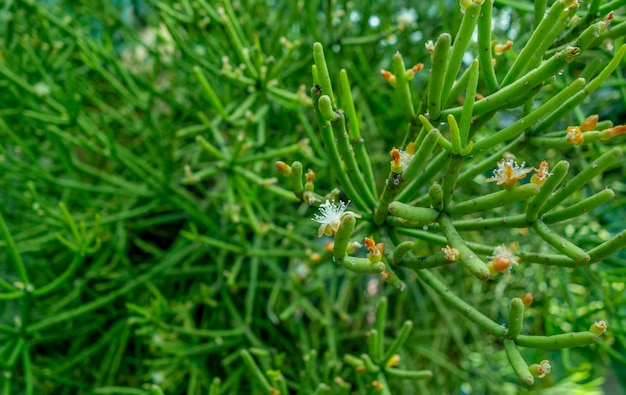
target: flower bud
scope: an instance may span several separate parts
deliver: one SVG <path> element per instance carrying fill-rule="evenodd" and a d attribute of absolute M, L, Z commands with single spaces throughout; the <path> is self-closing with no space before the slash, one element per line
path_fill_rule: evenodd
<path fill-rule="evenodd" d="M 598 114 L 594 114 L 589 116 L 584 120 L 580 126 L 581 130 L 584 132 L 591 131 L 595 130 L 597 123 L 599 119 L 599 115 Z"/>
<path fill-rule="evenodd" d="M 538 364 L 533 364 L 529 366 L 529 370 L 532 375 L 537 378 L 542 378 L 551 373 L 551 365 L 549 360 L 543 360 Z"/>
<path fill-rule="evenodd" d="M 532 293 L 528 292 L 523 295 L 522 300 L 525 307 L 526 308 L 530 307 L 532 303 L 534 298 Z"/>
<path fill-rule="evenodd" d="M 277 161 L 275 164 L 278 171 L 283 175 L 287 177 L 289 177 L 291 174 L 291 167 L 286 163 L 282 161 Z"/>
<path fill-rule="evenodd" d="M 601 320 L 592 324 L 589 330 L 591 332 L 598 336 L 599 336 L 603 335 L 606 331 L 607 325 L 605 321 Z"/>

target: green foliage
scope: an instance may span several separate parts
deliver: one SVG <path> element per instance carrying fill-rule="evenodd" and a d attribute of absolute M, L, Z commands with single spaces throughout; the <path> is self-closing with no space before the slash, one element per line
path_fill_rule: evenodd
<path fill-rule="evenodd" d="M 583 19 L 566 27 L 561 16 L 528 56 L 520 56 L 546 3 L 497 1 L 493 9 L 471 5 L 463 17 L 455 1 L 416 2 L 417 25 L 402 1 L 375 1 L 362 5 L 330 1 L 195 0 L 134 2 L 9 0 L 0 5 L 0 378 L 3 394 L 100 394 L 375 393 L 440 393 L 444 392 L 513 393 L 523 390 L 507 358 L 529 365 L 550 359 L 553 374 L 535 381 L 533 391 L 550 393 L 599 390 L 610 364 L 625 364 L 624 258 L 621 241 L 605 242 L 624 229 L 624 164 L 618 159 L 624 136 L 609 138 L 609 123 L 624 124 L 626 90 L 619 61 L 608 67 L 624 40 L 624 7 L 621 2 L 592 1 L 570 11 Z M 506 151 L 533 165 L 549 160 L 553 174 L 540 189 L 525 185 L 510 191 L 482 182 Z M 518 241 L 521 266 L 488 282 L 480 282 L 459 266 L 451 270 L 442 247 L 455 240 L 454 247 L 478 254 L 462 263 L 484 277 L 484 261 L 498 244 Z M 336 252 L 315 238 L 318 225 L 310 219 L 327 196 L 354 202 Z M 523 311 L 522 333 L 504 341 L 511 299 L 533 291 L 535 302 Z M 599 113 L 597 132 L 585 134 L 585 145 L 569 147 L 565 129 Z M 414 142 L 417 152 L 407 169 L 395 164 L 386 183 L 389 149 Z M 489 33 L 498 44 L 513 38 L 513 49 L 498 57 L 494 70 L 484 66 Z M 549 352 L 536 346 L 572 343 L 557 336 L 576 331 L 576 341 L 590 346 Z M 494 101 L 474 100 L 474 93 L 499 95 L 498 82 L 508 81 L 519 89 Z M 538 66 L 544 54 L 554 59 L 526 85 L 517 78 Z M 606 32 L 584 29 L 597 23 L 613 8 L 616 17 Z M 589 326 L 600 319 L 609 322 L 607 336 L 590 338 Z M 456 67 L 431 71 L 427 40 L 436 41 L 434 60 Z M 325 99 L 310 95 L 314 62 Z M 280 159 L 293 164 L 279 167 L 290 180 L 280 181 L 274 163 Z M 383 277 L 345 270 L 349 265 L 363 272 L 384 267 Z M 367 257 L 353 242 L 369 235 Z M 385 68 L 395 75 L 394 89 L 379 74 Z M 487 10 L 499 21 L 493 30 L 484 21 Z M 411 228 L 399 220 L 400 212 L 413 214 Z M 327 103 L 323 114 L 311 110 L 317 99 Z M 452 219 L 429 225 L 445 209 Z M 474 215 L 477 206 L 484 210 L 480 229 Z M 574 57 L 564 45 L 586 47 Z M 478 63 L 465 62 L 466 44 Z M 466 309 L 467 321 L 450 308 Z M 479 41 L 470 39 L 477 20 Z M 511 206 L 500 208 L 504 194 Z M 419 273 L 388 264 L 393 261 Z M 410 68 L 423 62 L 425 71 Z"/>

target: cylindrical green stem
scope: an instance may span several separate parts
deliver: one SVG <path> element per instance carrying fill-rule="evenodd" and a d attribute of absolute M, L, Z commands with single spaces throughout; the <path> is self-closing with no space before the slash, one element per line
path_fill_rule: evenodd
<path fill-rule="evenodd" d="M 535 336 L 519 335 L 515 341 L 518 345 L 525 347 L 541 349 L 559 349 L 583 346 L 589 345 L 595 343 L 599 340 L 599 336 L 587 331 L 585 332 L 576 332 L 547 336 Z"/>
<path fill-rule="evenodd" d="M 386 363 L 399 349 L 399 348 L 403 346 L 407 339 L 413 327 L 412 321 L 408 320 L 403 322 L 403 324 L 398 333 L 389 347 L 385 352 L 384 356 L 381 362 Z"/>
<path fill-rule="evenodd" d="M 313 55 L 315 64 L 317 68 L 317 75 L 319 79 L 319 84 L 322 90 L 322 94 L 329 96 L 333 109 L 336 109 L 336 102 L 334 98 L 331 81 L 327 65 L 325 58 L 322 44 L 316 41 L 313 45 Z"/>
<path fill-rule="evenodd" d="M 462 20 L 461 25 L 454 40 L 450 54 L 448 65 L 446 70 L 442 92 L 442 102 L 445 102 L 449 96 L 450 90 L 459 71 L 463 57 L 467 49 L 480 12 L 480 4 L 473 2 L 466 10 Z"/>
<path fill-rule="evenodd" d="M 346 268 L 355 272 L 365 274 L 378 274 L 382 273 L 385 269 L 385 264 L 382 262 L 372 263 L 369 259 L 365 258 L 361 258 L 349 256 L 345 256 L 342 266 Z"/>
<path fill-rule="evenodd" d="M 515 203 L 516 202 L 526 200 L 533 196 L 537 195 L 540 191 L 540 187 L 531 183 L 522 185 L 513 189 L 504 189 L 496 192 L 471 199 L 462 202 L 451 206 L 447 208 L 446 213 L 455 217 L 492 209 Z"/>
<path fill-rule="evenodd" d="M 565 7 L 562 1 L 555 1 L 547 14 L 541 21 L 522 50 L 518 55 L 514 63 L 509 70 L 502 82 L 502 86 L 508 85 L 517 79 L 517 78 L 533 60 L 537 54 L 543 55 L 544 51 L 539 51 L 544 41 L 551 36 L 551 31 L 557 26 L 557 22 L 561 15 Z M 549 40 L 548 45 L 553 41 Z"/>
<path fill-rule="evenodd" d="M 450 218 L 446 215 L 441 215 L 439 219 L 439 223 L 444 234 L 449 242 L 450 246 L 458 250 L 460 255 L 459 258 L 464 267 L 479 279 L 482 280 L 488 280 L 490 276 L 490 272 L 486 265 L 465 243 L 454 227 Z"/>
<path fill-rule="evenodd" d="M 479 62 L 476 58 L 472 63 L 470 67 L 468 84 L 467 85 L 464 103 L 459 124 L 461 144 L 463 149 L 467 146 L 471 123 L 473 114 L 473 110 L 477 89 L 479 74 Z M 490 3 L 490 1 L 486 1 L 485 3 Z"/>
<path fill-rule="evenodd" d="M 551 175 L 546 179 L 539 192 L 530 202 L 526 214 L 527 221 L 532 222 L 536 221 L 544 206 L 548 199 L 558 186 L 567 174 L 569 167 L 569 163 L 566 161 L 560 161 L 553 169 Z"/>
<path fill-rule="evenodd" d="M 551 209 L 571 195 L 577 190 L 594 178 L 608 167 L 616 162 L 622 155 L 622 151 L 619 147 L 615 147 L 602 155 L 565 184 L 562 188 L 558 190 L 552 195 L 550 197 L 544 206 L 543 213 Z"/>
<path fill-rule="evenodd" d="M 443 86 L 448 63 L 449 52 L 451 44 L 451 36 L 447 33 L 443 33 L 438 38 L 435 46 L 432 63 L 433 63 L 430 74 L 428 89 L 428 114 L 430 119 L 437 120 L 440 116 Z"/>
<path fill-rule="evenodd" d="M 509 324 L 508 337 L 512 339 L 516 339 L 519 335 L 523 326 L 524 312 L 524 306 L 523 302 L 521 298 L 513 298 L 510 303 L 509 314 Z"/>
<path fill-rule="evenodd" d="M 458 311 L 462 315 L 478 325 L 487 332 L 498 338 L 503 338 L 506 336 L 507 330 L 501 325 L 493 321 L 460 298 L 452 293 L 452 291 L 436 278 L 434 274 L 429 270 L 417 270 L 416 273 L 420 279 L 430 286 L 436 293 L 452 307 Z"/>
<path fill-rule="evenodd" d="M 395 90 L 401 105 L 405 120 L 410 121 L 416 117 L 411 95 L 410 83 L 406 77 L 406 69 L 401 54 L 397 52 L 395 53 L 392 59 L 392 64 L 393 72 L 396 77 Z"/>
<path fill-rule="evenodd" d="M 393 215 L 397 216 L 404 219 L 408 221 L 413 221 L 426 224 L 430 223 L 434 221 L 438 218 L 440 213 L 436 210 L 430 208 L 416 207 L 404 203 L 398 202 L 392 202 L 389 206 L 389 212 Z"/>
<path fill-rule="evenodd" d="M 356 223 L 356 219 L 354 215 L 348 213 L 344 215 L 341 221 L 339 228 L 335 234 L 333 251 L 333 255 L 334 259 L 337 264 L 342 264 L 344 259 L 346 255 L 346 251 Z"/>
<path fill-rule="evenodd" d="M 491 37 L 492 21 L 492 17 L 493 1 L 485 1 L 481 7 L 481 13 L 478 22 L 478 46 L 481 69 L 486 86 L 489 93 L 495 92 L 498 88 L 498 83 L 493 64 L 492 57 L 492 41 Z"/>
<path fill-rule="evenodd" d="M 505 351 L 512 367 L 519 379 L 524 385 L 529 386 L 534 383 L 534 378 L 530 372 L 527 364 L 520 353 L 514 341 L 509 339 L 504 339 L 504 345 Z"/>
<path fill-rule="evenodd" d="M 582 249 L 575 244 L 554 232 L 541 220 L 538 220 L 531 225 L 532 229 L 547 242 L 560 252 L 571 258 L 576 264 L 586 263 L 590 261 L 590 256 Z"/>
<path fill-rule="evenodd" d="M 579 202 L 560 210 L 542 215 L 542 220 L 547 224 L 555 223 L 567 220 L 581 215 L 581 213 L 587 213 L 594 209 L 611 200 L 615 197 L 615 192 L 610 189 L 606 189 L 589 197 L 584 199 Z"/>

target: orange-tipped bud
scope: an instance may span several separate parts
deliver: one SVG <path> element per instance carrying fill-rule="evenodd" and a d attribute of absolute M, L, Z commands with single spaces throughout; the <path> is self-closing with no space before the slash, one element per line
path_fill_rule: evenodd
<path fill-rule="evenodd" d="M 530 307 L 533 301 L 533 294 L 529 292 L 530 293 L 525 293 L 522 298 L 523 303 L 526 308 Z"/>
<path fill-rule="evenodd" d="M 287 177 L 289 177 L 291 174 L 291 167 L 286 163 L 282 161 L 277 161 L 275 164 L 278 171 L 283 175 Z"/>
<path fill-rule="evenodd" d="M 388 81 L 391 85 L 395 87 L 396 78 L 394 74 L 387 70 L 382 69 L 381 72 L 381 76 Z"/>
<path fill-rule="evenodd" d="M 540 168 L 535 169 L 536 174 L 535 172 L 531 178 L 530 182 L 536 185 L 541 186 L 545 183 L 545 181 L 551 174 L 549 171 L 549 166 L 547 162 L 548 161 L 542 161 L 539 167 Z"/>
<path fill-rule="evenodd" d="M 371 263 L 376 263 L 380 261 L 382 257 L 381 251 L 378 248 L 373 238 L 369 237 L 365 237 L 364 241 L 365 245 L 369 252 L 367 256 Z"/>
<path fill-rule="evenodd" d="M 601 140 L 606 141 L 611 139 L 612 138 L 617 136 L 626 134 L 626 125 L 620 125 L 614 127 L 603 130 L 600 134 L 600 136 Z"/>
<path fill-rule="evenodd" d="M 391 170 L 392 172 L 397 174 L 402 173 L 403 169 L 401 158 L 401 155 L 399 150 L 395 148 L 394 147 L 390 153 L 392 158 L 391 165 Z"/>
<path fill-rule="evenodd" d="M 314 186 L 313 182 L 315 178 L 316 175 L 310 168 L 305 175 L 306 182 L 303 188 L 307 191 L 314 191 Z"/>
<path fill-rule="evenodd" d="M 584 132 L 596 130 L 595 129 L 599 119 L 599 115 L 595 114 L 589 116 L 584 120 L 580 126 L 580 129 Z"/>
<path fill-rule="evenodd" d="M 372 383 L 372 387 L 379 391 L 383 391 L 384 387 L 382 383 L 380 381 L 376 380 L 375 379 Z"/>
<path fill-rule="evenodd" d="M 408 80 L 412 80 L 417 72 L 419 72 L 422 70 L 423 70 L 424 65 L 421 63 L 419 63 L 415 65 L 410 69 L 405 72 L 405 78 Z"/>
<path fill-rule="evenodd" d="M 513 41 L 508 40 L 505 44 L 494 44 L 493 49 L 495 55 L 498 56 L 511 49 L 513 45 Z"/>

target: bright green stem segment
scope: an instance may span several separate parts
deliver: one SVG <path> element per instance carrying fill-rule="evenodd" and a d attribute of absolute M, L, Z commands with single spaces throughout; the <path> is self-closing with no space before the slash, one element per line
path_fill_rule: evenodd
<path fill-rule="evenodd" d="M 583 332 L 575 332 L 550 336 L 537 336 L 519 335 L 515 341 L 520 346 L 539 349 L 559 349 L 583 346 L 589 345 L 595 343 L 599 340 L 599 336 L 589 331 Z"/>
<path fill-rule="evenodd" d="M 389 347 L 385 352 L 382 362 L 386 364 L 389 359 L 404 345 L 413 327 L 412 321 L 408 320 L 403 322 L 403 324 L 398 333 Z"/>
<path fill-rule="evenodd" d="M 573 260 L 577 264 L 582 264 L 590 261 L 590 256 L 582 249 L 573 243 L 554 232 L 541 220 L 537 220 L 531 227 L 536 233 L 553 247 Z"/>
<path fill-rule="evenodd" d="M 341 160 L 331 124 L 322 117 L 318 107 L 318 102 L 322 94 L 316 86 L 311 89 L 311 96 L 315 112 L 319 125 L 320 132 L 331 167 L 337 176 L 341 186 L 350 198 L 359 209 L 367 211 L 369 206 L 356 190 L 354 186 L 351 182 L 346 171 L 342 171 Z"/>
<path fill-rule="evenodd" d="M 389 212 L 389 204 L 393 201 L 401 187 L 403 183 L 403 177 L 402 173 L 398 174 L 391 171 L 386 181 L 381 200 L 375 212 L 374 217 L 374 222 L 376 225 L 380 225 L 383 223 Z"/>
<path fill-rule="evenodd" d="M 346 114 L 348 120 L 350 124 L 349 132 L 351 139 L 357 139 L 361 137 L 360 128 L 356 111 L 351 91 L 347 71 L 344 69 L 340 69 L 340 89 L 343 94 L 341 98 L 342 100 L 342 107 Z"/>
<path fill-rule="evenodd" d="M 429 270 L 417 270 L 416 273 L 418 277 L 433 289 L 438 295 L 463 316 L 480 326 L 485 331 L 498 338 L 503 338 L 506 336 L 507 330 L 501 325 L 493 321 L 460 298 L 453 294 L 451 290 L 435 277 L 435 275 Z"/>
<path fill-rule="evenodd" d="M 591 258 L 591 262 L 597 262 L 616 253 L 622 249 L 626 246 L 626 230 L 622 231 L 609 240 L 597 246 L 589 251 L 589 254 Z"/>
<path fill-rule="evenodd" d="M 622 155 L 622 151 L 619 147 L 615 147 L 602 155 L 565 184 L 564 187 L 558 190 L 549 198 L 544 207 L 543 212 L 545 212 L 551 209 L 571 195 L 577 190 L 604 171 L 609 166 L 616 163 Z"/>
<path fill-rule="evenodd" d="M 448 206 L 451 202 L 454 191 L 456 184 L 464 158 L 459 155 L 451 155 L 449 161 L 447 170 L 444 174 L 442 182 L 443 196 L 443 200 L 444 208 Z"/>
<path fill-rule="evenodd" d="M 479 74 L 479 62 L 476 58 L 470 67 L 468 84 L 467 85 L 465 97 L 459 126 L 460 132 L 460 136 L 463 149 L 467 146 L 470 129 L 472 121 L 474 103 L 475 103 Z"/>
<path fill-rule="evenodd" d="M 493 3 L 492 1 L 486 1 L 482 4 L 481 11 L 478 22 L 478 42 L 479 58 L 481 66 L 481 70 L 488 92 L 491 93 L 498 89 L 498 83 L 492 60 L 492 46 L 491 31 Z"/>
<path fill-rule="evenodd" d="M 466 244 L 454 227 L 450 218 L 448 215 L 441 215 L 439 219 L 439 223 L 444 234 L 449 242 L 450 246 L 458 250 L 459 252 L 459 259 L 465 268 L 480 280 L 488 280 L 491 275 L 487 266 Z"/>
<path fill-rule="evenodd" d="M 548 13 L 539 24 L 509 70 L 502 82 L 502 86 L 508 85 L 517 79 L 521 73 L 523 73 L 529 64 L 538 56 L 542 55 L 544 51 L 539 51 L 543 46 L 545 39 L 552 36 L 551 31 L 558 25 L 558 21 L 565 7 L 562 1 L 556 0 L 553 4 Z M 549 40 L 548 45 L 553 41 Z"/>
<path fill-rule="evenodd" d="M 331 100 L 329 96 L 324 93 L 319 99 L 318 106 L 320 113 L 324 119 L 331 122 L 337 120 L 337 115 L 332 107 Z"/>
<path fill-rule="evenodd" d="M 584 88 L 585 83 L 584 79 L 579 78 L 575 80 L 567 87 L 527 115 L 501 130 L 479 141 L 474 144 L 474 152 L 491 148 L 504 141 L 515 138 L 522 132 L 536 122 L 542 117 L 552 112 L 565 100 L 572 95 Z M 476 104 L 477 107 L 486 98 Z M 500 92 L 508 88 L 502 88 Z"/>
<path fill-rule="evenodd" d="M 445 76 L 442 91 L 442 102 L 446 101 L 449 95 L 451 88 L 460 69 L 463 57 L 467 49 L 480 12 L 480 4 L 473 2 L 466 10 L 462 20 L 461 25 L 453 43 Z"/>
<path fill-rule="evenodd" d="M 439 217 L 440 213 L 435 210 L 430 208 L 416 207 L 404 203 L 398 202 L 392 202 L 389 206 L 389 212 L 393 215 L 397 216 L 406 220 L 419 223 L 428 224 L 434 221 Z"/>
<path fill-rule="evenodd" d="M 327 65 L 325 58 L 322 44 L 316 41 L 313 45 L 313 55 L 315 64 L 317 68 L 317 75 L 319 80 L 319 84 L 322 90 L 322 94 L 328 95 L 331 101 L 332 108 L 335 110 L 336 108 L 336 102 L 334 98 L 331 81 Z"/>
<path fill-rule="evenodd" d="M 551 175 L 547 178 L 542 186 L 540 191 L 530 202 L 526 214 L 527 221 L 532 222 L 536 221 L 541 211 L 548 199 L 558 186 L 567 174 L 569 167 L 569 163 L 566 161 L 560 161 L 552 170 Z"/>
<path fill-rule="evenodd" d="M 356 220 L 355 216 L 348 213 L 343 216 L 339 228 L 335 234 L 333 252 L 334 259 L 337 264 L 342 264 L 344 259 L 346 255 L 346 251 L 351 237 L 354 231 Z"/>
<path fill-rule="evenodd" d="M 623 44 L 609 63 L 600 73 L 597 77 L 592 80 L 580 91 L 570 97 L 566 100 L 561 102 L 559 106 L 554 112 L 537 124 L 533 131 L 533 134 L 539 134 L 551 128 L 555 124 L 563 118 L 563 116 L 575 108 L 588 96 L 600 87 L 604 82 L 613 72 L 621 62 L 622 57 L 626 54 L 626 44 Z"/>
<path fill-rule="evenodd" d="M 446 211 L 449 215 L 455 217 L 492 209 L 515 203 L 516 202 L 526 200 L 536 195 L 540 192 L 540 187 L 534 184 L 528 183 L 512 189 L 504 189 L 487 195 L 481 196 L 477 198 L 466 200 L 460 203 L 448 207 Z"/>
<path fill-rule="evenodd" d="M 372 263 L 366 258 L 360 258 L 356 257 L 346 256 L 343 261 L 342 265 L 346 268 L 355 272 L 365 274 L 378 274 L 382 273 L 385 269 L 385 264 L 382 262 Z"/>
<path fill-rule="evenodd" d="M 433 129 L 428 131 L 404 173 L 403 177 L 406 181 L 404 187 L 397 196 L 397 200 L 404 201 L 410 197 L 409 195 L 413 194 L 418 172 L 423 169 L 430 158 L 432 152 L 436 146 L 440 134 L 437 129 Z"/>
<path fill-rule="evenodd" d="M 615 192 L 610 189 L 605 189 L 579 202 L 560 210 L 542 215 L 542 219 L 546 224 L 550 224 L 559 222 L 574 218 L 592 210 L 611 200 L 615 197 Z"/>
<path fill-rule="evenodd" d="M 415 243 L 411 241 L 405 241 L 399 244 L 398 244 L 394 250 L 392 255 L 393 259 L 393 263 L 397 264 L 402 261 L 406 254 L 412 250 L 415 246 Z"/>
<path fill-rule="evenodd" d="M 406 68 L 400 53 L 396 52 L 392 59 L 393 72 L 396 77 L 395 91 L 401 104 L 405 120 L 410 121 L 414 120 L 416 116 L 414 106 L 413 106 L 411 93 L 409 80 L 406 77 Z"/>
<path fill-rule="evenodd" d="M 439 119 L 441 110 L 442 94 L 445 75 L 447 69 L 448 63 L 449 52 L 451 44 L 451 36 L 447 33 L 443 33 L 438 38 L 435 47 L 432 61 L 433 65 L 430 72 L 428 91 L 428 112 L 430 119 L 437 120 Z"/>
<path fill-rule="evenodd" d="M 429 195 L 432 208 L 441 213 L 444 209 L 443 193 L 443 189 L 440 184 L 434 182 L 429 189 Z"/>
<path fill-rule="evenodd" d="M 531 386 L 534 382 L 534 379 L 532 375 L 529 370 L 529 368 L 518 349 L 514 340 L 506 339 L 503 341 L 506 354 L 509 361 L 512 367 L 521 383 L 527 386 Z"/>
<path fill-rule="evenodd" d="M 367 186 L 364 178 L 359 168 L 353 151 L 350 144 L 345 122 L 345 117 L 343 111 L 336 111 L 337 116 L 335 121 L 331 123 L 337 142 L 338 149 L 344 161 L 347 175 L 361 198 L 368 204 L 368 211 L 372 210 L 376 203 L 374 196 Z"/>
<path fill-rule="evenodd" d="M 531 71 L 511 84 L 500 89 L 496 92 L 475 103 L 474 108 L 474 116 L 490 112 L 516 102 L 520 97 L 524 97 L 538 87 L 545 81 L 555 75 L 569 63 L 573 61 L 580 52 L 578 48 L 574 47 L 568 47 L 556 53 L 556 54 L 543 63 L 537 68 Z M 457 107 L 444 111 L 445 115 L 450 114 L 457 115 L 462 112 L 462 108 Z"/>
<path fill-rule="evenodd" d="M 513 298 L 510 303 L 509 314 L 509 327 L 508 334 L 509 338 L 514 339 L 518 337 L 521 332 L 523 326 L 524 310 L 524 306 L 523 302 L 521 298 Z"/>
<path fill-rule="evenodd" d="M 298 161 L 294 161 L 291 166 L 291 170 L 290 179 L 292 187 L 293 192 L 298 198 L 302 199 L 303 195 L 304 188 L 303 183 L 303 168 L 302 163 Z"/>
<path fill-rule="evenodd" d="M 342 101 L 346 116 L 349 123 L 348 133 L 352 140 L 352 144 L 356 159 L 359 166 L 363 173 L 367 186 L 372 194 L 376 197 L 376 184 L 370 159 L 365 147 L 360 131 L 360 126 L 355 107 L 346 70 L 342 69 L 340 72 L 340 88 L 343 93 L 342 97 Z"/>

